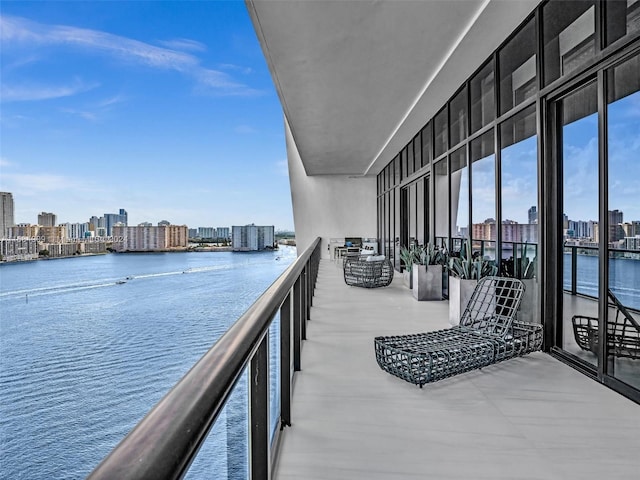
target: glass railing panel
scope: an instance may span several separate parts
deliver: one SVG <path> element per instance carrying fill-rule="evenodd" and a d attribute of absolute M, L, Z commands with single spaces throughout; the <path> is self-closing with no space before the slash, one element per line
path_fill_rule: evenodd
<path fill-rule="evenodd" d="M 247 372 L 246 368 L 234 389 L 221 414 L 220 414 L 187 473 L 184 479 L 191 480 L 201 480 L 215 478 L 231 480 L 244 480 L 248 478 L 249 453 Z"/>
<path fill-rule="evenodd" d="M 269 329 L 269 423 L 270 441 L 273 442 L 274 436 L 279 425 L 279 420 L 281 412 L 281 384 L 280 375 L 281 359 L 280 336 L 280 314 L 278 311 Z"/>

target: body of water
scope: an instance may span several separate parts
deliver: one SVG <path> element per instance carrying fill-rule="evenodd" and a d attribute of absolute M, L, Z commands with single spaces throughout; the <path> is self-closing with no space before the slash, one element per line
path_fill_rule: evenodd
<path fill-rule="evenodd" d="M 617 297 L 625 306 L 640 310 L 640 260 L 619 258 L 609 258 L 609 287 Z M 598 257 L 593 255 L 577 255 L 577 292 L 595 297 L 598 297 Z M 564 253 L 564 272 L 563 285 L 566 290 L 571 290 L 571 253 Z"/>
<path fill-rule="evenodd" d="M 290 264 L 296 257 L 295 247 L 281 247 L 279 251 L 247 253 L 218 252 L 138 254 L 116 254 L 1 265 L 0 273 L 0 479 L 83 479 Z M 225 446 L 246 434 L 246 395 L 239 391 L 232 402 L 234 409 L 226 408 L 193 466 L 188 478 L 243 477 L 246 470 L 246 451 L 229 451 Z"/>

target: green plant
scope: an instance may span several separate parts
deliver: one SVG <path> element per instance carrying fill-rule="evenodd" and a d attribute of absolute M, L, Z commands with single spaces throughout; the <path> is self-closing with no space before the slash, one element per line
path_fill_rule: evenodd
<path fill-rule="evenodd" d="M 530 279 L 535 277 L 536 271 L 537 255 L 532 259 L 529 258 L 527 254 L 529 244 L 525 242 L 520 256 L 514 260 L 513 256 L 508 259 L 502 260 L 501 271 L 501 275 L 506 277 L 522 279 Z"/>
<path fill-rule="evenodd" d="M 426 245 L 416 247 L 414 263 L 421 265 L 445 265 L 447 260 L 447 254 L 445 250 L 431 243 L 427 243 Z"/>
<path fill-rule="evenodd" d="M 471 243 L 468 238 L 463 244 L 459 256 L 450 256 L 447 267 L 453 276 L 463 279 L 478 279 L 496 274 L 498 269 L 491 261 L 485 260 L 477 256 L 472 253 Z"/>
<path fill-rule="evenodd" d="M 411 272 L 416 259 L 416 245 L 412 245 L 409 247 L 404 247 L 404 246 L 400 248 L 400 258 L 403 264 L 406 271 Z"/>

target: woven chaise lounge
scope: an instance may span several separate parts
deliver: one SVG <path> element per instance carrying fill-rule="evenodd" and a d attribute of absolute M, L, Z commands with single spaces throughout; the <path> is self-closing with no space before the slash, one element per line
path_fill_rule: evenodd
<path fill-rule="evenodd" d="M 367 288 L 371 288 L 384 287 L 390 285 L 393 279 L 393 267 L 390 261 L 384 256 L 347 256 L 344 260 L 343 268 L 345 283 L 350 286 L 355 286 Z"/>
<path fill-rule="evenodd" d="M 460 325 L 447 329 L 424 333 L 396 336 L 376 337 L 374 341 L 375 354 L 378 365 L 386 372 L 421 387 L 425 384 L 538 350 L 542 347 L 542 325 L 516 321 L 514 317 L 519 307 L 524 289 L 523 283 L 516 279 L 499 277 L 483 277 L 478 283 L 460 320 Z"/>
<path fill-rule="evenodd" d="M 620 302 L 610 289 L 608 295 L 612 306 L 615 310 L 615 317 L 607 322 L 606 328 L 607 334 L 607 348 L 608 354 L 618 357 L 625 357 L 633 359 L 640 359 L 640 325 Z M 581 349 L 597 354 L 599 339 L 598 327 L 599 323 L 598 318 L 581 315 L 573 315 L 572 321 L 575 340 Z"/>

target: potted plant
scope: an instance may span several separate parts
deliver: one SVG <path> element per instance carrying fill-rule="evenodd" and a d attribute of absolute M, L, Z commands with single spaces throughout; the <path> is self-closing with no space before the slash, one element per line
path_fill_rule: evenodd
<path fill-rule="evenodd" d="M 403 280 L 406 286 L 408 286 L 411 290 L 413 287 L 413 277 L 412 275 L 413 265 L 416 258 L 416 250 L 417 246 L 413 244 L 409 247 L 404 247 L 404 246 L 400 248 L 400 258 L 402 262 L 404 268 L 403 273 Z"/>
<path fill-rule="evenodd" d="M 447 269 L 450 273 L 449 282 L 449 314 L 450 322 L 453 326 L 459 324 L 460 318 L 474 290 L 478 280 L 483 277 L 497 274 L 498 268 L 490 261 L 483 259 L 478 255 L 473 254 L 470 241 L 468 238 L 462 246 L 459 256 L 450 256 L 448 262 Z"/>
<path fill-rule="evenodd" d="M 425 300 L 442 300 L 442 287 L 443 267 L 446 262 L 446 251 L 437 247 L 431 243 L 426 244 L 428 245 L 416 247 L 412 270 L 413 282 L 413 297 L 420 301 Z"/>
<path fill-rule="evenodd" d="M 537 255 L 529 259 L 528 252 L 529 247 L 537 248 L 536 246 L 525 242 L 522 247 L 521 255 L 516 255 L 516 260 L 512 257 L 502 260 L 501 265 L 501 276 L 520 279 L 524 285 L 525 288 L 518 314 L 518 319 L 527 322 L 536 322 L 536 315 L 535 317 L 538 288 L 538 284 L 536 272 L 537 259 Z"/>

